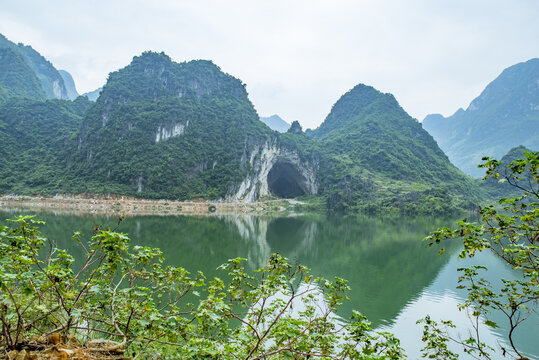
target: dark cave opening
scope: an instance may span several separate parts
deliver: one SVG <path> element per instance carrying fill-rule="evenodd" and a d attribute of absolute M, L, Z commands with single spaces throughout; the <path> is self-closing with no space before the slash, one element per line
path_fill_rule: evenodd
<path fill-rule="evenodd" d="M 268 174 L 267 180 L 270 192 L 274 195 L 281 198 L 294 198 L 306 194 L 304 186 L 305 179 L 294 165 L 288 162 L 278 161 L 272 168 Z"/>

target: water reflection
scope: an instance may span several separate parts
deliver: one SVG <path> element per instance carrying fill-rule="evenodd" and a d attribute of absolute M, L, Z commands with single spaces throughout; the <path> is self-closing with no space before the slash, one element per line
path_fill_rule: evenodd
<path fill-rule="evenodd" d="M 470 260 L 459 260 L 453 255 L 450 260 L 441 270 L 430 286 L 426 288 L 415 298 L 410 301 L 395 318 L 392 324 L 381 326 L 381 330 L 393 332 L 399 339 L 406 349 L 409 358 L 420 358 L 420 350 L 423 345 L 419 340 L 422 334 L 422 328 L 414 325 L 417 320 L 429 315 L 435 320 L 452 320 L 458 329 L 453 335 L 457 338 L 467 338 L 472 330 L 469 314 L 465 311 L 458 311 L 458 305 L 463 303 L 467 295 L 465 290 L 459 290 L 455 288 L 460 273 L 456 269 L 471 265 Z M 539 317 L 536 313 L 522 323 L 515 331 L 514 340 L 517 347 L 531 358 L 539 358 L 539 344 L 537 340 L 537 329 L 539 329 Z M 498 354 L 502 353 L 501 348 L 510 349 L 510 345 L 507 340 L 509 329 L 507 318 L 500 312 L 492 312 L 489 318 L 501 327 L 493 329 L 484 325 L 480 325 L 481 340 L 496 350 Z M 486 266 L 489 270 L 481 276 L 493 284 L 499 284 L 501 278 L 508 279 L 514 279 L 518 274 L 498 258 L 489 253 L 482 253 L 475 256 L 474 263 Z M 451 349 L 460 353 L 463 360 L 472 358 L 463 353 L 460 347 L 450 344 Z M 502 358 L 501 355 L 493 358 Z"/>
<path fill-rule="evenodd" d="M 243 257 L 248 259 L 248 267 L 253 270 L 264 265 L 271 253 L 276 252 L 311 268 L 313 275 L 331 278 L 338 276 L 348 280 L 353 292 L 349 294 L 352 302 L 346 302 L 338 314 L 346 319 L 353 309 L 358 309 L 373 322 L 372 326 L 393 331 L 404 341 L 412 359 L 419 355 L 421 328 L 414 323 L 426 314 L 447 314 L 464 326 L 468 319 L 456 310 L 456 304 L 462 301 L 464 294 L 455 291 L 457 273 L 456 246 L 447 250 L 445 256 L 438 256 L 435 249 L 426 249 L 420 240 L 437 227 L 453 224 L 455 220 L 428 217 L 383 219 L 364 216 L 350 217 L 303 216 L 283 218 L 268 218 L 245 215 L 230 216 L 189 217 L 185 216 L 144 216 L 127 218 L 119 225 L 118 230 L 129 234 L 134 243 L 161 248 L 168 263 L 184 267 L 191 272 L 202 271 L 209 277 L 225 275 L 217 267 L 231 258 Z M 71 250 L 76 247 L 70 238 L 75 229 L 87 234 L 97 225 L 116 227 L 118 218 L 99 216 L 59 216 L 43 213 L 38 216 L 47 222 L 43 229 L 43 234 L 56 240 L 60 246 Z M 518 335 L 527 352 L 538 355 L 539 351 L 536 339 L 537 321 L 533 320 L 528 328 Z M 490 275 L 493 279 L 510 275 L 510 269 L 485 256 Z M 489 333 L 495 341 L 506 335 L 503 330 Z M 8 213 L 0 213 L 0 218 L 13 217 Z"/>
<path fill-rule="evenodd" d="M 446 219 L 419 218 L 411 219 L 378 219 L 370 217 L 312 217 L 264 218 L 245 215 L 231 216 L 196 217 L 174 216 L 144 216 L 127 218 L 119 225 L 118 230 L 129 234 L 134 243 L 162 248 L 168 263 L 182 266 L 191 271 L 202 270 L 208 277 L 223 276 L 216 268 L 230 258 L 247 257 L 249 269 L 256 269 L 264 264 L 273 251 L 311 268 L 314 275 L 330 278 L 338 276 L 348 280 L 353 290 L 350 294 L 352 301 L 345 304 L 340 315 L 347 318 L 353 309 L 359 309 L 370 318 L 375 326 L 391 323 L 404 306 L 421 293 L 434 279 L 449 257 L 436 256 L 435 251 L 424 248 L 420 239 L 436 227 L 450 222 Z M 60 216 L 44 213 L 39 216 L 48 223 L 42 228 L 45 235 L 57 240 L 61 246 L 71 250 L 75 247 L 70 238 L 74 230 L 79 230 L 89 235 L 96 225 L 117 227 L 117 218 L 98 216 Z"/>
<path fill-rule="evenodd" d="M 251 270 L 255 270 L 265 265 L 271 254 L 271 249 L 267 241 L 267 236 L 268 220 L 246 215 L 237 215 L 235 216 L 227 216 L 223 217 L 226 222 L 234 225 L 239 234 L 243 240 L 245 245 L 245 255 L 241 256 L 248 259 L 248 264 Z"/>

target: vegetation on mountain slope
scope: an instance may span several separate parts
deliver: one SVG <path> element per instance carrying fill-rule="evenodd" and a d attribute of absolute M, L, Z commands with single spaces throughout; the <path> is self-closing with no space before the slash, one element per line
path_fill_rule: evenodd
<path fill-rule="evenodd" d="M 425 211 L 429 208 L 438 207 L 440 212 L 450 212 L 463 205 L 468 205 L 477 199 L 478 192 L 477 185 L 452 165 L 433 139 L 421 126 L 418 122 L 406 113 L 391 94 L 383 94 L 371 87 L 360 84 L 348 92 L 339 99 L 322 125 L 317 129 L 309 133 L 327 155 L 320 165 L 320 173 L 321 191 L 327 195 L 330 207 L 347 208 L 369 208 L 400 207 L 403 212 Z M 460 195 L 464 202 L 454 201 Z"/>
<path fill-rule="evenodd" d="M 273 136 L 273 132 L 258 120 L 258 115 L 249 100 L 243 84 L 237 79 L 220 71 L 219 67 L 208 61 L 194 61 L 179 64 L 173 62 L 164 54 L 147 52 L 135 58 L 129 66 L 111 74 L 96 103 L 89 108 L 83 119 L 77 142 L 77 147 L 69 161 L 70 192 L 97 192 L 118 193 L 145 197 L 181 199 L 200 197 L 215 199 L 224 197 L 232 184 L 241 182 L 248 169 L 242 158 L 254 144 L 261 143 Z"/>
<path fill-rule="evenodd" d="M 50 62 L 30 46 L 25 45 L 20 43 L 16 44 L 10 41 L 0 33 L 0 49 L 9 49 L 20 54 L 28 66 L 32 69 L 39 80 L 43 90 L 47 99 L 69 99 L 63 78 Z"/>
<path fill-rule="evenodd" d="M 41 85 L 35 74 L 29 66 L 25 62 L 21 55 L 9 49 L 4 49 L 0 48 L 0 103 L 11 97 L 20 97 L 38 100 L 45 99 L 45 94 L 41 87 Z"/>
<path fill-rule="evenodd" d="M 0 107 L 0 173 L 0 193 L 31 194 L 35 193 L 52 194 L 65 191 L 64 183 L 66 159 L 70 152 L 83 114 L 90 103 L 86 98 L 81 97 L 74 101 L 56 100 L 39 101 L 19 98 L 12 98 Z"/>
<path fill-rule="evenodd" d="M 3 179 L 1 192 L 53 194 L 57 192 L 115 194 L 152 198 L 185 199 L 223 199 L 245 179 L 261 155 L 260 149 L 271 144 L 299 156 L 300 161 L 314 165 L 319 192 L 330 209 L 375 212 L 390 210 L 408 213 L 450 213 L 477 202 L 480 191 L 475 183 L 452 166 L 429 134 L 401 108 L 393 96 L 360 84 L 339 99 L 325 121 L 318 129 L 305 133 L 296 121 L 286 133 L 280 134 L 272 131 L 260 121 L 241 81 L 223 72 L 210 61 L 196 61 L 176 63 L 163 53 L 146 52 L 134 58 L 131 64 L 111 74 L 97 101 L 89 105 L 87 100 L 78 99 L 71 105 L 60 102 L 33 103 L 27 101 L 11 102 L 1 109 L 0 126 L 4 128 L 4 136 L 12 136 L 11 123 L 26 124 L 27 138 L 38 137 L 37 142 L 20 142 L 20 154 L 6 152 L 15 147 L 12 143 L 4 151 L 10 160 L 4 160 L 4 168 L 16 169 Z M 47 118 L 50 137 L 54 156 L 50 155 L 48 143 L 44 145 L 39 124 Z M 26 154 L 39 154 L 41 161 L 39 165 Z M 23 106 L 28 106 L 28 113 L 24 114 Z M 38 148 L 49 155 L 43 157 Z M 26 170 L 33 176 L 23 176 Z M 35 121 L 27 116 L 37 116 Z"/>

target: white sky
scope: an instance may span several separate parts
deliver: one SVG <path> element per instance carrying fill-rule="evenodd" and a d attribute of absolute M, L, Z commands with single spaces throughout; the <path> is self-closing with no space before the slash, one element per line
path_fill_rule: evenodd
<path fill-rule="evenodd" d="M 298 119 L 304 128 L 315 128 L 322 122 L 340 96 L 358 83 L 365 83 L 385 92 L 393 93 L 404 109 L 420 121 L 429 113 L 451 114 L 460 107 L 466 107 L 505 67 L 539 56 L 539 0 L 533 0 L 296 0 L 131 0 L 127 1 L 103 0 L 0 0 L 0 32 L 12 41 L 31 45 L 58 68 L 70 71 L 80 94 L 104 85 L 108 73 L 128 65 L 132 57 L 146 50 L 163 51 L 177 62 L 195 59 L 211 59 L 224 71 L 246 82 L 250 98 L 260 115 L 267 116 L 276 113 L 289 122 Z"/>

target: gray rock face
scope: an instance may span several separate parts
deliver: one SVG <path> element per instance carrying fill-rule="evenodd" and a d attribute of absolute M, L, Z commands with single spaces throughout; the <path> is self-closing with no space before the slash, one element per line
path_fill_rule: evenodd
<path fill-rule="evenodd" d="M 306 162 L 301 160 L 297 152 L 277 146 L 275 142 L 267 142 L 261 146 L 255 146 L 251 153 L 244 156 L 243 162 L 248 162 L 248 166 L 251 170 L 239 186 L 234 186 L 225 199 L 229 201 L 235 201 L 252 202 L 264 197 L 273 195 L 284 198 L 290 198 L 302 195 L 316 194 L 318 190 L 318 184 L 316 176 L 316 172 L 317 164 Z"/>
<path fill-rule="evenodd" d="M 299 257 L 307 252 L 312 253 L 317 253 L 316 239 L 318 234 L 318 222 L 301 220 L 292 217 L 284 218 L 270 219 L 251 215 L 233 215 L 224 217 L 225 221 L 236 227 L 238 232 L 245 243 L 246 257 L 248 260 L 247 264 L 253 271 L 266 265 L 275 249 L 272 250 L 271 242 L 275 240 L 272 230 L 280 228 L 283 224 L 292 223 L 296 231 L 295 233 L 297 237 L 288 255 L 290 258 Z"/>
<path fill-rule="evenodd" d="M 185 124 L 176 123 L 165 125 L 160 125 L 157 130 L 155 138 L 156 143 L 166 140 L 171 137 L 178 136 L 183 134 L 187 128 L 189 124 L 189 119 Z"/>
<path fill-rule="evenodd" d="M 73 79 L 70 73 L 64 70 L 58 70 L 59 73 L 64 81 L 64 83 L 67 93 L 68 99 L 72 100 L 76 99 L 79 95 L 76 89 L 76 87 Z"/>

